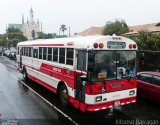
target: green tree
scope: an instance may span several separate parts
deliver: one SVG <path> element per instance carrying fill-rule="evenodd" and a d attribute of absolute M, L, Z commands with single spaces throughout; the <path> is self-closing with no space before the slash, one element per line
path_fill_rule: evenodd
<path fill-rule="evenodd" d="M 46 39 L 57 38 L 58 37 L 56 33 L 47 33 L 40 32 L 36 33 L 38 34 L 38 39 Z"/>
<path fill-rule="evenodd" d="M 23 41 L 27 40 L 27 38 L 23 35 L 23 31 L 22 33 L 19 29 L 12 27 L 13 28 L 8 28 L 6 34 L 2 35 L 6 38 L 6 43 L 7 47 L 13 46 L 16 47 L 17 43 Z"/>
<path fill-rule="evenodd" d="M 42 32 L 37 32 L 38 38 L 36 39 L 44 39 L 45 34 Z"/>
<path fill-rule="evenodd" d="M 0 46 L 5 46 L 6 42 L 6 37 L 4 35 L 0 35 Z"/>
<path fill-rule="evenodd" d="M 112 22 L 110 21 L 107 22 L 102 32 L 103 35 L 114 35 L 112 34 L 120 35 L 124 33 L 126 33 L 130 30 L 129 29 L 125 21 L 121 19 L 122 20 L 116 20 Z"/>
<path fill-rule="evenodd" d="M 139 31 L 139 36 L 137 36 L 131 37 L 133 36 L 129 37 L 134 40 L 137 44 L 139 49 L 144 50 L 160 50 L 160 33 L 158 34 L 153 34 L 147 31 Z"/>
<path fill-rule="evenodd" d="M 61 26 L 60 24 L 59 35 L 60 37 L 60 31 L 62 31 L 63 32 L 63 36 L 64 36 L 64 31 L 67 30 L 66 25 L 62 24 Z"/>

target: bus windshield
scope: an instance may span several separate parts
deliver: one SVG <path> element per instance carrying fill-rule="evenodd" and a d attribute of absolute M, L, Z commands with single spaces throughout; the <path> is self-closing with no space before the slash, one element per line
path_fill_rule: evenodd
<path fill-rule="evenodd" d="M 91 67 L 87 69 L 89 70 L 92 69 L 93 74 L 93 78 L 91 78 L 95 81 L 106 80 L 117 79 L 121 79 L 131 77 L 135 77 L 136 75 L 136 51 L 92 51 L 94 52 L 89 52 L 88 59 L 88 67 Z M 93 64 L 94 65 L 89 65 L 92 64 Z M 92 63 L 91 62 L 92 60 Z"/>

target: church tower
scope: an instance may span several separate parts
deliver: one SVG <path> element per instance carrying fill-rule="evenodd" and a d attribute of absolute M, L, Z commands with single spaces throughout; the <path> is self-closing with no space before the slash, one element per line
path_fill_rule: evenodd
<path fill-rule="evenodd" d="M 30 21 L 33 22 L 34 22 L 34 14 L 31 6 L 30 15 Z"/>
<path fill-rule="evenodd" d="M 24 23 L 24 17 L 22 13 L 22 26 Z"/>

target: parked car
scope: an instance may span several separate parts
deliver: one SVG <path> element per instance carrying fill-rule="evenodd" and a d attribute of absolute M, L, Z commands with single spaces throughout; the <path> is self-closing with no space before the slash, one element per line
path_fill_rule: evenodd
<path fill-rule="evenodd" d="M 10 54 L 10 53 L 9 49 L 8 51 L 5 52 L 5 54 L 8 58 Z"/>
<path fill-rule="evenodd" d="M 4 50 L 4 56 L 9 56 L 9 52 L 11 51 L 7 50 Z"/>
<path fill-rule="evenodd" d="M 10 59 L 15 59 L 16 57 L 16 51 L 10 51 L 9 56 Z"/>
<path fill-rule="evenodd" d="M 137 73 L 137 96 L 138 96 L 151 100 L 156 102 L 160 102 L 160 72 L 141 72 Z"/>

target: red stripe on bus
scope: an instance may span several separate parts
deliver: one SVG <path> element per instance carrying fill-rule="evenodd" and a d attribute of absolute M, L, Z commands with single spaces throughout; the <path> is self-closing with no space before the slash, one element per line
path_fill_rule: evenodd
<path fill-rule="evenodd" d="M 57 92 L 57 89 L 50 85 L 36 78 L 29 74 L 28 75 L 29 79 L 30 79 L 36 82 L 45 87 L 51 91 L 55 93 Z"/>
<path fill-rule="evenodd" d="M 67 83 L 68 86 L 72 88 L 75 88 L 75 71 L 70 71 L 70 74 L 67 74 L 66 71 L 68 69 L 59 68 L 51 65 L 45 64 L 42 63 L 40 67 L 40 69 L 37 69 L 28 65 L 24 64 L 22 64 L 26 67 L 28 67 L 41 73 L 45 74 L 54 78 L 59 79 L 59 80 L 64 82 Z M 59 69 L 62 71 L 60 72 L 53 70 L 55 68 Z"/>
<path fill-rule="evenodd" d="M 64 44 L 31 44 L 29 45 L 17 45 L 20 46 L 64 46 Z"/>
<path fill-rule="evenodd" d="M 54 87 L 50 85 L 49 85 L 46 83 L 36 78 L 31 75 L 28 74 L 29 79 L 30 79 L 45 87 L 47 89 L 54 93 L 57 93 L 57 89 Z M 72 105 L 76 105 L 74 104 L 75 98 L 69 95 L 69 101 Z"/>

